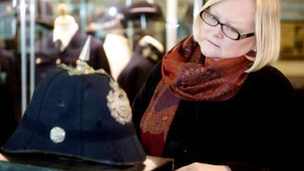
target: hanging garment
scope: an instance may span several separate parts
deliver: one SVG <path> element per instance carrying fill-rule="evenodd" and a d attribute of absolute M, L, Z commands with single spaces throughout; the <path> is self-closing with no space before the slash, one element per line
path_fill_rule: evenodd
<path fill-rule="evenodd" d="M 144 36 L 144 37 L 140 39 L 139 43 L 137 45 L 133 55 L 130 61 L 124 69 L 120 74 L 117 81 L 118 81 L 123 90 L 124 89 L 128 96 L 130 103 L 132 103 L 136 95 L 137 94 L 144 83 L 148 74 L 150 71 L 161 58 L 163 54 L 164 50 L 163 45 L 151 36 Z"/>
<path fill-rule="evenodd" d="M 47 74 L 51 70 L 55 68 L 57 64 L 63 63 L 70 66 L 75 66 L 82 48 L 88 36 L 86 33 L 78 29 L 75 34 L 70 41 L 63 51 L 60 51 L 61 41 L 53 42 L 53 32 L 50 32 L 50 34 L 36 43 L 35 64 L 36 62 L 36 83 L 40 82 Z M 94 37 L 91 37 L 90 57 L 88 64 L 94 68 L 94 69 L 98 69 L 103 68 L 109 75 L 111 72 L 108 60 L 103 47 L 103 41 L 100 40 Z"/>
<path fill-rule="evenodd" d="M 12 53 L 4 49 L 0 49 L 0 110 L 1 108 L 0 117 L 0 145 L 2 146 L 9 137 L 13 132 L 16 127 L 20 117 L 20 74 L 18 62 Z"/>
<path fill-rule="evenodd" d="M 111 33 L 107 34 L 107 35 L 104 42 L 104 46 L 105 52 L 108 58 L 113 78 L 116 80 L 121 72 L 126 66 L 129 62 L 131 58 L 132 54 L 131 50 L 129 46 L 128 39 L 120 33 L 114 31 Z"/>

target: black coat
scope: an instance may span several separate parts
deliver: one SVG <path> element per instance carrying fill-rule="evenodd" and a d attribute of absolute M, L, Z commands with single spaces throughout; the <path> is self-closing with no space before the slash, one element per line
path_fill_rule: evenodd
<path fill-rule="evenodd" d="M 246 171 L 261 170 L 266 167 L 270 170 L 279 170 L 286 166 L 290 168 L 296 164 L 303 163 L 303 141 L 299 139 L 303 136 L 303 118 L 298 112 L 297 103 L 292 86 L 286 77 L 274 67 L 268 66 L 256 72 L 250 73 L 241 89 L 236 96 L 226 101 L 218 102 L 201 102 L 181 101 L 169 130 L 167 138 L 162 156 L 175 159 L 175 168 L 195 162 L 202 162 L 214 164 L 222 164 L 229 165 L 233 171 Z M 142 115 L 147 107 L 155 89 L 161 77 L 160 64 L 153 70 L 143 88 L 133 103 L 133 118 L 139 137 L 140 135 L 139 125 Z"/>

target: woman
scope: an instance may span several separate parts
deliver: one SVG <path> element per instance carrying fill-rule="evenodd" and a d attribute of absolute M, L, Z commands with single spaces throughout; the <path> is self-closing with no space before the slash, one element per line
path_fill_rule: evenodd
<path fill-rule="evenodd" d="M 292 86 L 288 80 L 281 72 L 270 65 L 278 59 L 280 46 L 280 6 L 278 0 L 209 0 L 196 17 L 193 26 L 193 34 L 181 41 L 170 51 L 165 55 L 162 61 L 151 73 L 146 83 L 133 104 L 133 119 L 145 150 L 148 155 L 161 156 L 175 159 L 175 170 L 234 171 L 279 170 L 287 166 L 290 171 L 292 167 L 296 167 L 297 161 L 303 161 L 296 157 L 296 153 L 301 151 L 300 133 L 302 121 L 297 112 L 295 95 Z"/>

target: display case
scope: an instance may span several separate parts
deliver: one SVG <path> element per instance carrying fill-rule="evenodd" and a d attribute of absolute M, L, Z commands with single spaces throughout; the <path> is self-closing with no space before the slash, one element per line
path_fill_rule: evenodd
<path fill-rule="evenodd" d="M 109 64 L 124 67 L 133 54 L 139 39 L 145 35 L 153 36 L 163 47 L 163 53 L 173 47 L 176 42 L 191 33 L 193 15 L 201 8 L 203 0 L 185 1 L 187 0 L 175 1 L 150 0 L 146 1 L 136 0 L 107 0 L 103 1 L 95 0 L 79 0 L 75 1 L 67 0 L 5 0 L 0 2 L 0 43 L 3 59 L 1 59 L 0 76 L 1 91 L 3 92 L 1 103 L 1 107 L 7 115 L 12 115 L 12 122 L 18 124 L 32 96 L 37 85 L 48 69 L 37 67 L 40 65 L 46 65 L 44 59 L 48 56 L 47 60 L 58 57 L 58 52 L 55 46 L 48 46 L 49 40 L 54 30 L 54 22 L 60 15 L 59 4 L 65 4 L 66 8 L 66 14 L 72 16 L 78 25 L 81 32 L 100 40 L 104 43 L 106 35 L 114 32 L 125 39 L 124 47 L 127 53 L 123 54 L 121 58 L 127 58 L 129 59 L 119 61 L 114 64 Z M 157 4 L 155 11 L 149 12 L 145 11 L 137 12 L 132 11 L 132 5 L 135 7 L 141 7 L 141 2 L 145 2 L 148 4 Z M 115 22 L 114 18 L 117 13 L 123 14 L 123 21 L 120 22 L 121 26 L 113 26 Z M 96 69 L 102 65 L 95 65 Z M 67 34 L 60 37 L 67 37 Z M 117 46 L 117 44 L 109 45 L 112 46 Z M 64 62 L 63 60 L 59 61 L 56 62 Z"/>
<path fill-rule="evenodd" d="M 36 89 L 39 85 L 41 80 L 54 68 L 59 64 L 65 64 L 69 66 L 75 66 L 82 46 L 88 35 L 92 38 L 89 64 L 95 69 L 103 68 L 116 79 L 118 78 L 112 66 L 124 68 L 130 60 L 140 40 L 147 35 L 154 38 L 158 44 L 148 38 L 146 43 L 153 44 L 155 49 L 162 53 L 149 54 L 162 56 L 168 49 L 172 48 L 178 40 L 191 33 L 189 28 L 192 24 L 191 19 L 196 9 L 200 8 L 202 0 L 187 1 L 167 0 L 150 0 L 146 1 L 134 0 L 67 0 L 5 0 L 0 2 L 0 44 L 1 48 L 0 57 L 0 105 L 2 111 L 0 127 L 1 140 L 0 147 L 4 144 L 19 124 Z M 60 163 L 70 168 L 45 167 L 41 166 L 41 162 L 31 163 L 27 160 L 10 160 L 1 162 L 1 170 L 16 169 L 20 170 L 25 169 L 41 170 L 46 169 L 68 169 L 77 167 L 71 167 L 71 163 Z M 173 160 L 148 156 L 148 160 L 139 167 L 128 169 L 135 170 L 163 170 L 173 170 Z M 44 166 L 55 166 L 58 162 L 51 160 L 45 160 Z M 114 64 L 110 61 L 113 52 L 119 58 L 114 60 Z M 120 37 L 107 42 L 107 35 L 115 35 L 114 38 Z M 74 26 L 64 24 L 66 18 Z M 107 58 L 111 70 L 104 65 Z M 145 76 L 141 76 L 141 80 L 145 80 Z M 98 166 L 99 170 L 106 166 Z M 120 170 L 114 167 L 110 170 Z M 187 12 L 187 19 L 183 18 Z M 85 167 L 91 167 L 91 165 L 86 164 Z M 123 62 L 123 58 L 129 59 Z M 194 2 L 195 8 L 191 6 Z M 111 51 L 107 51 L 108 47 Z M 32 157 L 30 161 L 34 161 Z"/>
<path fill-rule="evenodd" d="M 179 40 L 192 33 L 193 16 L 197 14 L 206 0 L 145 0 L 149 4 L 157 4 L 153 11 L 135 13 L 133 7 L 141 7 L 133 4 L 142 5 L 140 0 L 1 0 L 0 5 L 0 106 L 1 110 L 0 127 L 1 140 L 0 146 L 2 146 L 14 130 L 20 121 L 41 79 L 46 75 L 48 70 L 60 63 L 65 63 L 72 65 L 76 64 L 79 51 L 76 47 L 80 47 L 84 42 L 83 35 L 90 35 L 94 38 L 95 46 L 91 64 L 97 69 L 103 66 L 103 56 L 107 56 L 112 76 L 117 80 L 120 73 L 130 60 L 141 38 L 147 35 L 151 36 L 162 45 L 160 56 L 172 48 Z M 296 89 L 300 91 L 303 100 L 304 80 L 304 28 L 304 0 L 282 0 L 282 44 L 280 60 L 274 65 L 288 77 Z M 72 16 L 81 31 L 80 38 L 73 41 L 73 47 L 67 52 L 59 48 L 65 46 L 59 41 L 55 43 L 52 38 L 55 27 L 55 20 L 62 15 L 59 6 L 65 4 L 65 14 Z M 1 167 L 9 167 L 20 165 L 9 163 L 0 163 Z M 106 40 L 107 35 L 115 35 L 111 41 Z M 69 37 L 68 33 L 64 34 L 57 39 Z M 115 70 L 110 66 L 121 67 Z M 64 56 L 70 56 L 65 61 Z M 130 79 L 126 81 L 135 84 Z M 111 58 L 112 55 L 120 58 Z M 113 51 L 108 52 L 107 47 Z"/>
<path fill-rule="evenodd" d="M 28 155 L 24 154 L 17 157 L 10 157 L 4 156 L 0 154 L 0 171 L 10 171 L 14 170 L 23 171 L 123 171 L 121 170 L 128 171 L 172 171 L 174 170 L 173 166 L 174 162 L 172 159 L 149 156 L 148 155 L 146 159 L 142 164 L 138 164 L 131 166 L 117 166 L 80 161 L 73 160 L 69 159 L 59 158 L 55 156 L 42 156 Z"/>

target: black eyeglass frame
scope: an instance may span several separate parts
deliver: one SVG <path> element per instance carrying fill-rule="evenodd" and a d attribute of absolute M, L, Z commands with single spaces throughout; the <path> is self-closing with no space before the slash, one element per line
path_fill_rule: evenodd
<path fill-rule="evenodd" d="M 202 20 L 203 21 L 210 26 L 215 27 L 220 24 L 221 26 L 221 30 L 226 37 L 233 40 L 239 40 L 250 37 L 255 36 L 255 35 L 254 31 L 253 33 L 244 34 L 240 34 L 238 31 L 231 27 L 226 25 L 226 24 L 221 23 L 215 16 L 204 10 L 202 11 L 201 11 L 199 15 Z M 238 37 L 234 39 L 235 38 L 232 38 L 225 34 L 225 32 L 223 30 L 223 26 L 226 26 L 234 30 L 238 35 Z M 215 25 L 213 25 L 204 20 L 202 16 L 204 14 L 202 13 L 206 13 L 214 18 L 217 22 Z"/>

